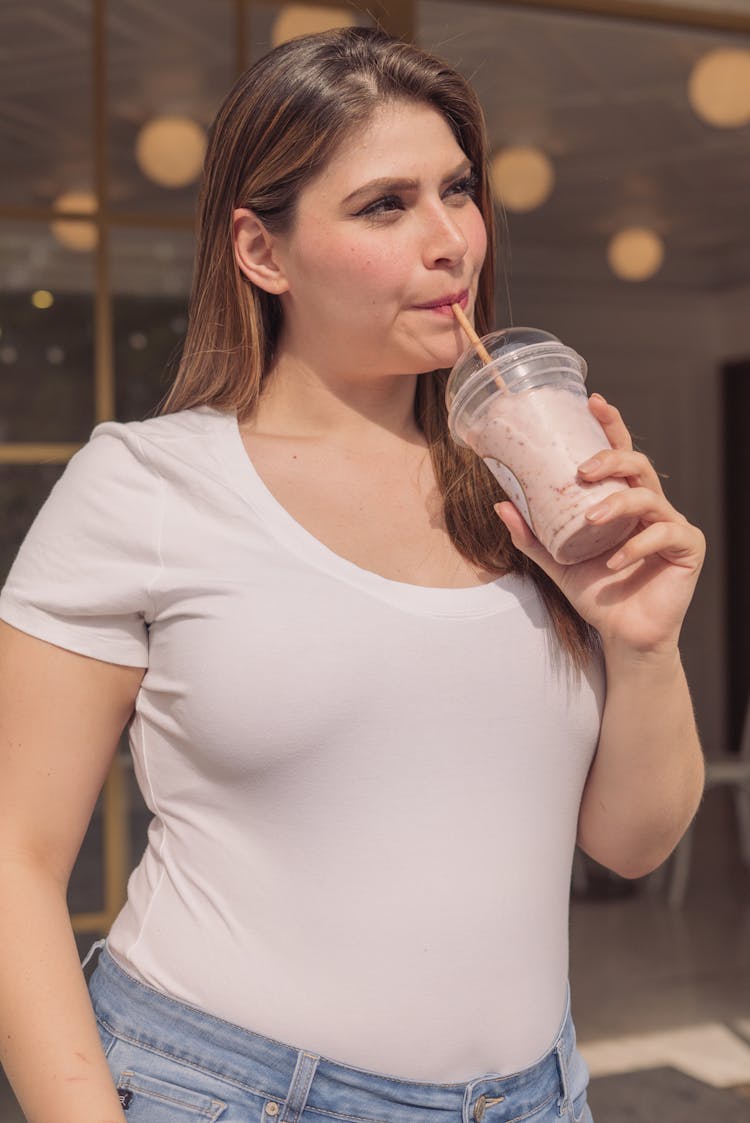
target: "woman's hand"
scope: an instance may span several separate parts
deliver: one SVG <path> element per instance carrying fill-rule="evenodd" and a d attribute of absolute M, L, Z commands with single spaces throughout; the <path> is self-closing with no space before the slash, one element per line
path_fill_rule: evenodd
<path fill-rule="evenodd" d="M 624 478 L 631 487 L 606 498 L 599 506 L 600 517 L 595 520 L 602 525 L 625 514 L 638 517 L 640 526 L 615 552 L 572 565 L 559 565 L 539 542 L 513 504 L 507 501 L 497 504 L 495 510 L 508 529 L 515 546 L 542 568 L 556 583 L 579 614 L 600 632 L 603 642 L 641 652 L 661 652 L 676 648 L 683 619 L 690 603 L 705 554 L 705 536 L 672 507 L 664 495 L 658 475 L 646 456 L 633 450 L 632 440 L 618 410 L 596 393 L 589 400 L 589 408 L 604 429 L 612 448 L 601 452 L 579 469 L 580 478 L 590 482 L 610 477 Z"/>

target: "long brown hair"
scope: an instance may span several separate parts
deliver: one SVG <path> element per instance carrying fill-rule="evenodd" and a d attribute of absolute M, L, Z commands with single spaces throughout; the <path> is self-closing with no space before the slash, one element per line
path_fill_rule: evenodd
<path fill-rule="evenodd" d="M 297 194 L 324 166 L 346 135 L 364 127 L 376 108 L 386 100 L 410 100 L 433 107 L 444 117 L 478 175 L 476 202 L 485 220 L 489 250 L 479 279 L 475 310 L 476 328 L 481 334 L 490 330 L 494 318 L 495 226 L 483 112 L 473 89 L 447 62 L 374 29 L 348 28 L 292 40 L 267 54 L 239 78 L 220 108 L 210 133 L 197 216 L 197 248 L 186 340 L 175 380 L 159 412 L 166 413 L 206 404 L 235 412 L 241 421 L 253 414 L 274 357 L 282 317 L 279 298 L 249 283 L 237 267 L 232 238 L 232 218 L 235 207 L 251 208 L 271 232 L 287 232 L 293 224 Z M 476 565 L 492 572 L 509 571 L 528 575 L 536 582 L 560 643 L 575 665 L 582 666 L 595 646 L 595 635 L 548 577 L 515 548 L 492 508 L 504 493 L 479 457 L 455 444 L 449 434 L 444 397 L 446 370 L 418 376 L 414 415 L 427 440 L 439 488 L 443 494 L 446 528 L 459 553 Z"/>

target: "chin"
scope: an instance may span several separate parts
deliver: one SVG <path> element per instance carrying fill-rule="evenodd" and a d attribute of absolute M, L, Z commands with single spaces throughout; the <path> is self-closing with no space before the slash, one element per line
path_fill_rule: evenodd
<path fill-rule="evenodd" d="M 433 348 L 417 357 L 418 368 L 417 373 L 425 373 L 431 371 L 445 369 L 449 370 L 453 367 L 465 350 L 463 343 L 446 342 L 444 346 Z"/>
<path fill-rule="evenodd" d="M 417 376 L 424 374 L 431 374 L 443 370 L 450 370 L 454 363 L 454 359 L 443 361 L 438 357 L 434 357 L 419 364 L 411 365 L 405 373 Z"/>
<path fill-rule="evenodd" d="M 429 355 L 425 361 L 424 372 L 443 369 L 450 370 L 455 364 L 463 353 L 464 349 L 463 347 L 446 349 L 444 353 Z"/>
<path fill-rule="evenodd" d="M 453 344 L 447 342 L 442 346 L 422 349 L 418 352 L 415 347 L 403 352 L 401 358 L 392 363 L 388 362 L 388 367 L 395 373 L 407 376 L 412 376 L 429 373 L 440 370 L 450 370 L 463 353 L 465 348 L 457 343 Z"/>

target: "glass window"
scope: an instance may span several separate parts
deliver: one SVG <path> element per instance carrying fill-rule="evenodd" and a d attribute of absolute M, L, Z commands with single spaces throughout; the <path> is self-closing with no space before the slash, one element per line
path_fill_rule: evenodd
<path fill-rule="evenodd" d="M 13 172 L 0 176 L 0 205 L 49 206 L 65 191 L 93 190 L 91 64 L 91 5 L 58 0 L 36 0 L 30 4 L 5 4 L 0 15 L 0 42 L 2 46 L 2 66 L 0 70 L 0 166 Z"/>
<path fill-rule="evenodd" d="M 94 424 L 93 253 L 77 252 L 61 244 L 46 223 L 0 222 L 0 442 L 80 442 L 87 438 Z"/>
<path fill-rule="evenodd" d="M 151 4 L 110 3 L 108 13 L 108 62 L 107 85 L 110 125 L 110 203 L 113 211 L 142 211 L 167 217 L 193 215 L 207 129 L 223 96 L 233 82 L 236 69 L 236 5 L 226 0 L 213 0 L 209 3 L 187 3 L 183 0 L 162 0 Z"/>
<path fill-rule="evenodd" d="M 4 583 L 13 560 L 23 539 L 54 484 L 63 472 L 66 464 L 12 464 L 0 463 L 0 506 L 3 522 L 3 532 L 0 536 L 0 586 Z"/>
<path fill-rule="evenodd" d="M 194 238 L 189 231 L 155 231 L 151 229 L 120 229 L 113 231 L 111 253 L 115 344 L 115 410 L 118 421 L 140 420 L 152 415 L 167 392 L 176 368 L 185 334 L 188 296 L 190 287 Z"/>

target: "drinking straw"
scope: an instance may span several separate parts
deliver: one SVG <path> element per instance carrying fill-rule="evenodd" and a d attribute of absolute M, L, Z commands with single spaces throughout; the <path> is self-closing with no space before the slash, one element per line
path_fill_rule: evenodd
<path fill-rule="evenodd" d="M 492 357 L 487 350 L 458 303 L 453 303 L 451 307 L 454 315 L 464 332 L 472 344 L 478 356 L 485 365 L 489 364 L 493 361 Z M 505 384 L 500 375 L 496 371 L 493 377 L 496 384 L 500 389 L 506 389 Z"/>

